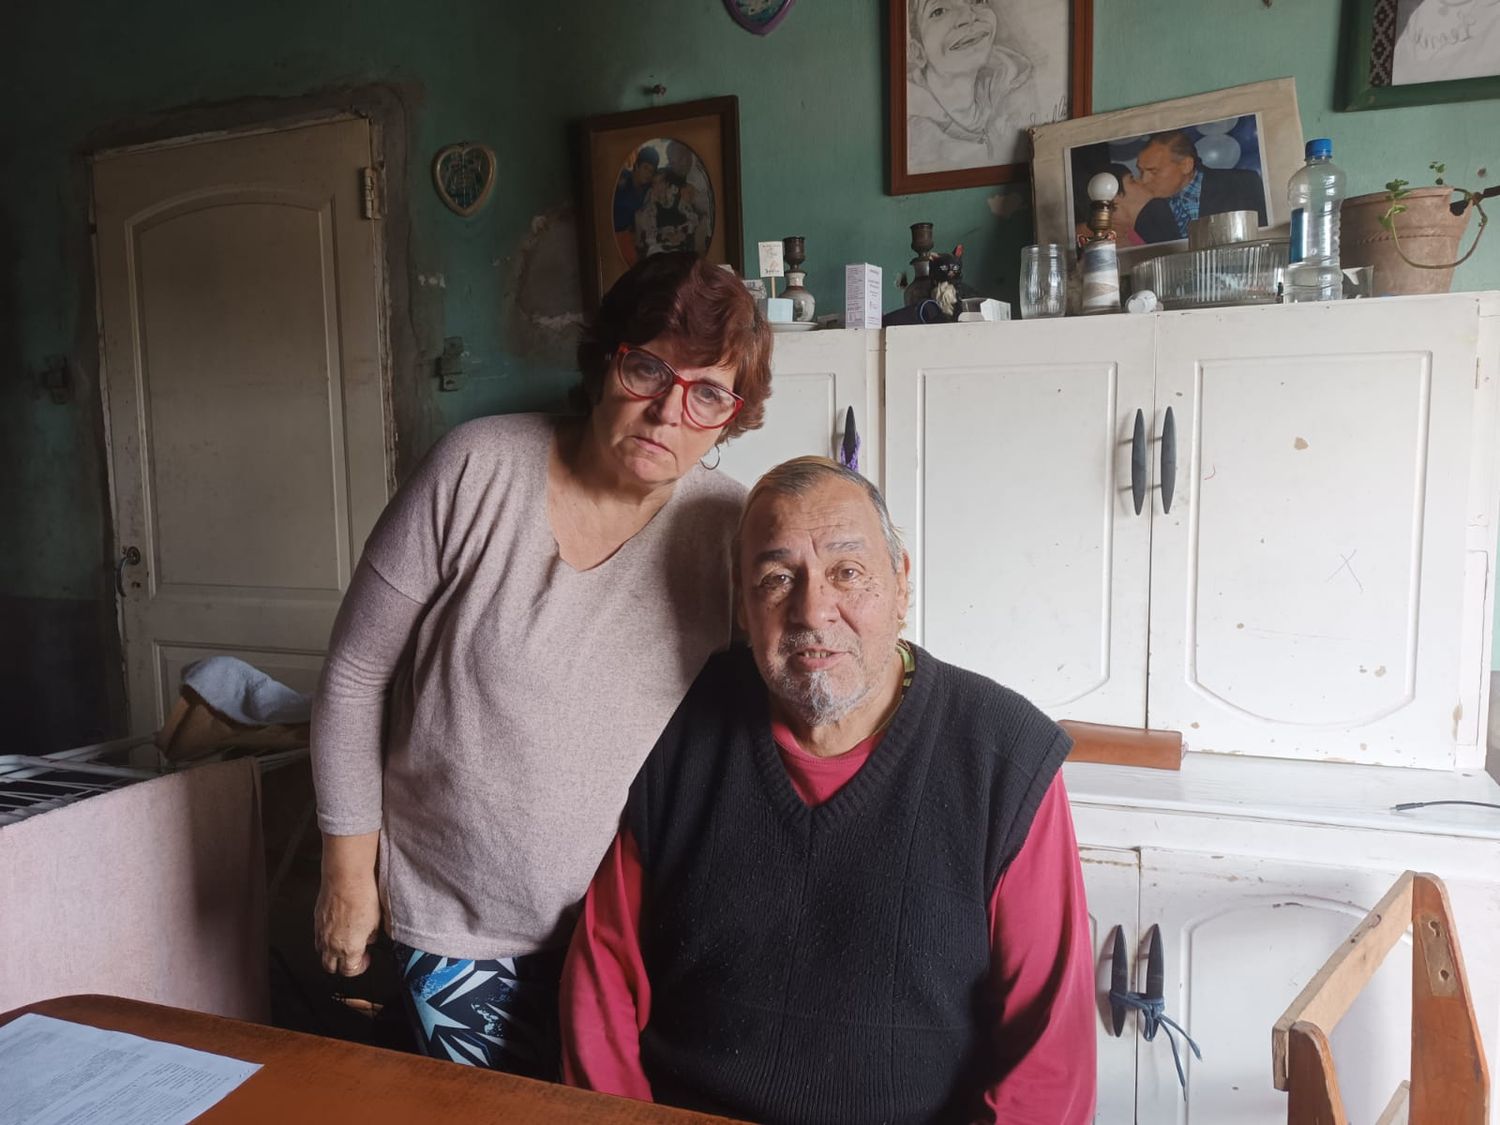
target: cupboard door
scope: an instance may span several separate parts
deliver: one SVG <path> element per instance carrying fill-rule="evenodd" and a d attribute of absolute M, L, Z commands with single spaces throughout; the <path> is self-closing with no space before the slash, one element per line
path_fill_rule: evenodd
<path fill-rule="evenodd" d="M 1131 1125 L 1135 1120 L 1135 1095 L 1138 1040 L 1135 1016 L 1129 1016 L 1120 1037 L 1113 1035 L 1108 995 L 1111 985 L 1113 935 L 1116 927 L 1121 928 L 1125 949 L 1132 955 L 1138 944 L 1139 853 L 1125 849 L 1082 847 L 1080 851 L 1096 970 L 1097 1034 L 1097 1125 Z"/>
<path fill-rule="evenodd" d="M 1143 849 L 1141 853 L 1140 915 L 1143 938 L 1153 923 L 1160 925 L 1165 957 L 1166 1013 L 1190 1031 L 1204 1053 L 1201 1062 L 1181 1048 L 1189 1087 L 1184 1101 L 1164 1028 L 1153 1042 L 1138 1044 L 1137 1112 L 1140 1122 L 1263 1125 L 1286 1121 L 1286 1096 L 1272 1082 L 1271 1028 L 1294 998 L 1400 873 L 1216 855 Z M 1410 942 L 1407 937 L 1395 947 L 1331 1038 L 1350 1121 L 1375 1121 L 1397 1082 L 1409 1072 Z M 1137 987 L 1144 990 L 1145 950 L 1141 950 Z"/>
<path fill-rule="evenodd" d="M 847 410 L 852 406 L 861 443 L 860 470 L 869 479 L 879 484 L 879 331 L 870 330 L 826 330 L 801 333 L 776 333 L 772 362 L 772 394 L 766 405 L 764 426 L 736 437 L 723 447 L 720 471 L 750 487 L 767 470 L 785 460 L 804 455 L 836 456 L 844 431 Z"/>
<path fill-rule="evenodd" d="M 1137 409 L 1149 415 L 1152 392 L 1152 318 L 1117 317 L 1019 323 L 941 325 L 886 330 L 886 497 L 911 554 L 913 573 L 909 634 L 939 657 L 982 673 L 1024 694 L 1055 718 L 1144 725 L 1150 514 L 1134 510 L 1131 494 L 1131 437 Z"/>
<path fill-rule="evenodd" d="M 1476 300 L 1453 298 L 1205 311 L 1159 318 L 1154 458 L 1160 467 L 1168 409 L 1174 417 L 1176 465 L 1170 513 L 1165 490 L 1154 494 L 1151 576 L 1150 726 L 1182 730 L 1191 749 L 1452 769 L 1466 701 L 1479 705 L 1464 676 L 1467 503 L 1479 325 Z"/>

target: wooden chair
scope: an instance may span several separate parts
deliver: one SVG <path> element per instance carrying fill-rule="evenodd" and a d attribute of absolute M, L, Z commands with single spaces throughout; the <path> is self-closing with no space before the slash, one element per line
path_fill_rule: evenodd
<path fill-rule="evenodd" d="M 1273 1037 L 1274 1086 L 1288 1092 L 1288 1125 L 1348 1125 L 1328 1037 L 1409 925 L 1413 933 L 1410 1079 L 1399 1085 L 1376 1125 L 1486 1125 L 1490 1080 L 1444 885 L 1435 876 L 1406 871 L 1313 978 L 1274 1026 Z"/>

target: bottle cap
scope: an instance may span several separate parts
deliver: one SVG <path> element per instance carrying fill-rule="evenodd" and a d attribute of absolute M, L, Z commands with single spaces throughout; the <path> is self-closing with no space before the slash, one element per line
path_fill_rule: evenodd
<path fill-rule="evenodd" d="M 1328 158 L 1332 156 L 1333 148 L 1331 139 L 1325 138 L 1318 138 L 1307 141 L 1305 147 L 1305 155 L 1307 159 L 1320 158 Z"/>

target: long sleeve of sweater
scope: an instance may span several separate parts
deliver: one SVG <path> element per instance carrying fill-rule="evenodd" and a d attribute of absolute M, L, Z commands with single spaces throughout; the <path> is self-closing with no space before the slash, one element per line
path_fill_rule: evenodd
<path fill-rule="evenodd" d="M 338 613 L 314 704 L 311 734 L 311 757 L 319 828 L 328 835 L 357 835 L 379 830 L 382 822 L 382 757 L 386 702 L 401 659 L 424 608 L 390 584 L 366 561 L 360 562 Z"/>

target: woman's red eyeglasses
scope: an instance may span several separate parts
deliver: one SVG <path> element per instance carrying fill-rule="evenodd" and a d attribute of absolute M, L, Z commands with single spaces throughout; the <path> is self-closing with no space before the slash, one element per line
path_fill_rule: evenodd
<path fill-rule="evenodd" d="M 669 393 L 674 386 L 682 385 L 684 409 L 689 421 L 700 428 L 718 428 L 729 424 L 744 406 L 744 400 L 728 388 L 710 380 L 689 380 L 682 377 L 668 362 L 646 349 L 630 344 L 619 344 L 615 353 L 617 375 L 622 389 L 631 397 L 640 400 L 657 399 Z"/>

